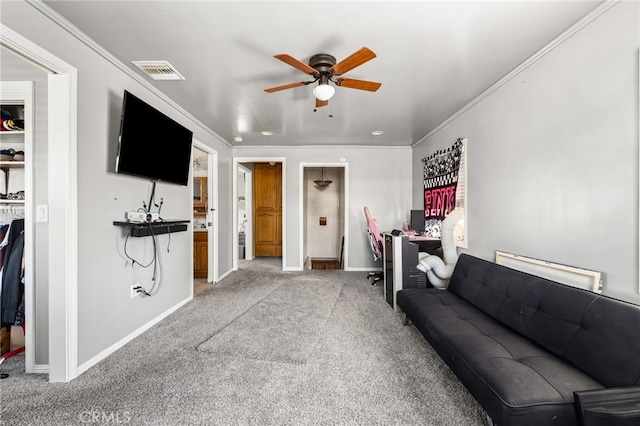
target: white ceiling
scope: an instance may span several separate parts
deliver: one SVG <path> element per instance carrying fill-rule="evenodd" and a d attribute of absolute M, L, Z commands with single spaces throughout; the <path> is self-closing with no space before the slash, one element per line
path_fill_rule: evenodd
<path fill-rule="evenodd" d="M 151 83 L 232 145 L 234 136 L 242 136 L 244 145 L 368 145 L 405 146 L 413 144 L 597 6 L 601 1 L 352 1 L 125 1 L 44 1 L 90 37 L 141 75 L 130 61 L 167 60 L 187 79 L 183 81 L 155 81 Z M 364 46 L 378 54 L 376 58 L 346 73 L 345 77 L 382 82 L 381 88 L 375 93 L 339 87 L 329 105 L 315 112 L 311 85 L 268 94 L 264 88 L 308 80 L 308 75 L 274 58 L 274 54 L 287 53 L 305 62 L 315 53 L 330 53 L 339 61 Z M 371 130 L 384 130 L 382 136 L 372 136 Z M 274 132 L 273 136 L 261 136 L 263 129 Z"/>

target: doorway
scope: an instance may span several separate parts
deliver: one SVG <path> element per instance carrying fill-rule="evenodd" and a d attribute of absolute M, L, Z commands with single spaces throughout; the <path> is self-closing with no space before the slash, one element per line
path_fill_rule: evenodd
<path fill-rule="evenodd" d="M 254 226 L 255 220 L 253 213 L 256 207 L 252 205 L 255 191 L 253 184 L 255 180 L 254 164 L 259 163 L 269 163 L 279 164 L 281 168 L 281 177 L 278 185 L 281 191 L 281 217 L 279 221 L 281 229 L 281 254 L 282 270 L 287 270 L 287 254 L 286 243 L 287 239 L 286 214 L 286 189 L 287 175 L 286 158 L 282 157 L 234 157 L 233 162 L 233 190 L 232 199 L 237 201 L 233 203 L 233 229 L 238 231 L 241 224 L 239 217 L 240 205 L 238 197 L 244 190 L 244 206 L 247 221 L 245 231 L 245 260 L 252 260 L 255 256 L 255 230 Z M 233 270 L 238 270 L 240 250 L 240 232 L 233 232 Z M 244 182 L 239 177 L 244 175 Z"/>
<path fill-rule="evenodd" d="M 194 297 L 198 295 L 218 279 L 218 238 L 217 195 L 218 191 L 217 168 L 217 152 L 196 140 L 194 140 L 192 159 L 193 222 L 193 274 L 194 282 L 193 293 Z"/>
<path fill-rule="evenodd" d="M 348 205 L 348 168 L 346 163 L 300 163 L 301 212 L 300 229 L 302 253 L 301 263 L 304 269 L 347 269 L 348 248 L 348 223 L 347 219 Z"/>
<path fill-rule="evenodd" d="M 48 365 L 34 361 L 27 349 L 26 356 L 27 373 L 31 365 L 34 372 L 49 373 L 49 382 L 67 382 L 78 375 L 77 340 L 77 263 L 77 211 L 73 203 L 77 198 L 76 157 L 77 136 L 75 131 L 77 120 L 77 72 L 75 68 L 0 23 L 0 43 L 47 72 L 47 87 L 44 91 L 47 96 L 46 136 L 48 181 L 56 181 L 57 185 L 50 185 L 44 191 L 48 203 L 38 207 L 38 219 L 48 223 L 42 236 L 46 238 L 45 247 L 48 254 L 47 280 L 48 311 L 36 311 L 36 322 L 44 323 L 45 335 L 41 346 L 47 356 Z M 26 347 L 34 335 L 26 330 Z M 49 327 L 49 323 L 55 323 L 57 327 Z"/>
<path fill-rule="evenodd" d="M 9 230 L 15 222 L 17 230 L 21 221 L 24 230 L 22 244 L 24 250 L 22 283 L 23 287 L 22 297 L 14 302 L 19 303 L 14 322 L 10 326 L 3 320 L 3 351 L 8 340 L 8 350 L 18 354 L 23 349 L 24 368 L 27 373 L 48 373 L 49 354 L 47 341 L 49 332 L 47 286 L 48 288 L 48 219 L 46 202 L 47 192 L 40 184 L 47 175 L 47 167 L 42 158 L 46 159 L 48 146 L 47 99 L 49 73 L 23 57 L 2 46 L 0 50 L 1 73 L 3 81 L 0 85 L 2 113 L 24 121 L 23 130 L 1 132 L 0 147 L 5 150 L 0 168 L 3 198 L 0 208 L 0 225 L 3 235 L 10 241 Z M 38 168 L 33 167 L 38 160 L 42 166 Z M 34 215 L 36 205 L 40 214 Z"/>
<path fill-rule="evenodd" d="M 194 282 L 193 295 L 196 297 L 209 286 L 208 276 L 209 264 L 209 255 L 207 216 L 209 200 L 207 195 L 208 181 L 208 156 L 206 152 L 194 146 L 192 155 L 193 157 L 193 252 L 194 265 L 193 272 Z"/>
<path fill-rule="evenodd" d="M 253 198 L 254 230 L 253 234 L 254 246 L 254 256 L 259 257 L 282 257 L 282 164 L 277 162 L 269 162 L 265 163 L 255 163 L 253 170 Z"/>
<path fill-rule="evenodd" d="M 238 165 L 236 191 L 237 189 L 236 207 L 237 205 L 238 237 L 238 260 L 248 260 L 253 259 L 253 202 L 252 198 L 253 190 L 253 174 L 252 170 L 244 165 Z"/>

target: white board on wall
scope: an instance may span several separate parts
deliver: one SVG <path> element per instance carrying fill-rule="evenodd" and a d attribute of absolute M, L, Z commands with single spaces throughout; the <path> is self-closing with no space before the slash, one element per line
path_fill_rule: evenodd
<path fill-rule="evenodd" d="M 602 293 L 602 273 L 597 271 L 588 270 L 527 257 L 510 253 L 500 251 L 496 251 L 496 263 L 514 269 L 554 281 L 575 287 L 584 289 L 598 293 Z"/>

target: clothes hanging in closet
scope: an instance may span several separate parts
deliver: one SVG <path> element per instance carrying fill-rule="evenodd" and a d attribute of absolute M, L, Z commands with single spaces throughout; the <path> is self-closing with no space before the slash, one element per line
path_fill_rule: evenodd
<path fill-rule="evenodd" d="M 10 225 L 7 237 L 7 242 L 6 246 L 2 248 L 4 255 L 2 267 L 2 278 L 1 309 L 2 317 L 1 315 L 0 322 L 2 326 L 15 324 L 19 308 L 23 298 L 24 290 L 24 285 L 22 281 L 23 271 L 24 235 L 24 219 L 14 219 Z"/>
<path fill-rule="evenodd" d="M 10 225 L 6 224 L 7 225 L 2 224 L 0 228 L 0 242 L 4 240 L 10 227 Z M 4 262 L 5 250 L 4 247 L 0 249 L 0 271 Z"/>

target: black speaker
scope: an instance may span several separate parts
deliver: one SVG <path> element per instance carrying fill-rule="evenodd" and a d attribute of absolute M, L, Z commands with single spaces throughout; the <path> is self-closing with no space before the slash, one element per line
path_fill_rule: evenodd
<path fill-rule="evenodd" d="M 426 223 L 425 214 L 425 210 L 411 210 L 410 226 L 412 230 L 422 234 L 425 230 L 425 221 Z"/>

